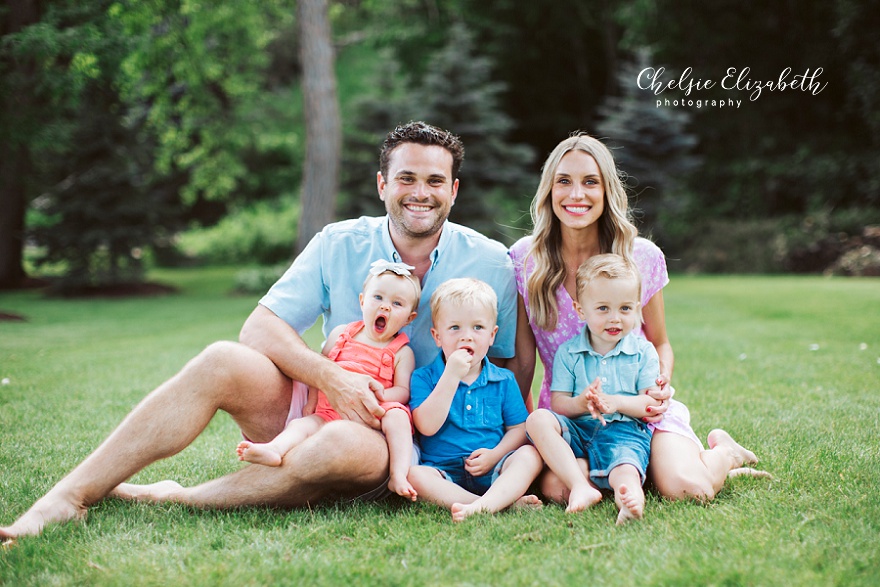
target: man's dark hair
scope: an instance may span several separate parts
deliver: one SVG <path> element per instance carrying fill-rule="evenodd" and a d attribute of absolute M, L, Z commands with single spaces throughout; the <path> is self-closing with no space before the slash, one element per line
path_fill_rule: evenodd
<path fill-rule="evenodd" d="M 459 137 L 447 131 L 420 121 L 412 121 L 406 124 L 398 126 L 387 135 L 381 148 L 379 161 L 381 175 L 387 180 L 388 167 L 391 154 L 394 149 L 403 143 L 414 143 L 429 146 L 439 146 L 449 151 L 452 156 L 452 180 L 456 179 L 464 157 L 464 147 Z"/>

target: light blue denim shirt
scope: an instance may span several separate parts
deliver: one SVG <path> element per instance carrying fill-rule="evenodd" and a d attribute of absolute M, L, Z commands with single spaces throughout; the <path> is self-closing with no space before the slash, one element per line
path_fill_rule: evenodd
<path fill-rule="evenodd" d="M 619 394 L 638 395 L 639 391 L 656 385 L 655 381 L 659 375 L 659 357 L 652 343 L 632 332 L 625 337 L 607 354 L 603 356 L 594 350 L 590 342 L 585 325 L 581 332 L 561 345 L 556 353 L 553 368 L 552 392 L 563 392 L 578 396 L 598 377 L 602 383 L 602 391 L 607 394 Z M 617 413 L 605 417 L 606 421 L 634 420 L 627 416 Z M 588 413 L 578 419 L 593 419 Z"/>
<path fill-rule="evenodd" d="M 364 217 L 330 224 L 314 237 L 286 272 L 261 300 L 260 304 L 268 308 L 301 334 L 315 323 L 319 315 L 324 317 L 323 330 L 325 338 L 334 327 L 362 319 L 358 298 L 371 263 L 379 259 L 402 262 L 390 238 L 388 217 Z M 422 282 L 422 292 L 417 318 L 402 330 L 409 336 L 416 361 L 416 367 L 427 365 L 436 357 L 438 349 L 431 335 L 430 296 L 439 284 L 454 277 L 473 277 L 486 282 L 495 290 L 499 302 L 498 333 L 488 356 L 503 358 L 513 357 L 516 326 L 516 293 L 513 269 L 505 246 L 473 230 L 447 221 L 442 229 L 438 245 L 431 254 L 432 264 Z"/>

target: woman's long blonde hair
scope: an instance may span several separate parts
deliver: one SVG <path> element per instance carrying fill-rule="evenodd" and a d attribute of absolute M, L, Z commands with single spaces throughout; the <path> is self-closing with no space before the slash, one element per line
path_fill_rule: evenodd
<path fill-rule="evenodd" d="M 555 329 L 558 318 L 556 292 L 563 283 L 565 276 L 565 267 L 562 257 L 561 225 L 552 208 L 551 191 L 557 168 L 564 155 L 571 151 L 578 150 L 590 155 L 595 159 L 600 171 L 604 192 L 604 211 L 598 222 L 600 253 L 616 253 L 631 261 L 634 241 L 638 232 L 631 220 L 626 192 L 611 154 L 607 147 L 598 140 L 584 133 L 576 133 L 560 143 L 550 154 L 544 164 L 540 182 L 530 208 L 533 225 L 533 241 L 525 259 L 534 259 L 534 269 L 527 279 L 528 302 L 532 321 L 539 327 L 548 331 Z"/>

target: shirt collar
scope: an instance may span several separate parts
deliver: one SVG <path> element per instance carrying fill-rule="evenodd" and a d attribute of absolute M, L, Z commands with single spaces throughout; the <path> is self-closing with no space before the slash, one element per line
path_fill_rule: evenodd
<path fill-rule="evenodd" d="M 388 257 L 395 262 L 403 262 L 403 261 L 394 244 L 391 238 L 390 231 L 390 217 L 386 214 L 383 220 L 382 240 L 385 248 L 389 253 Z M 449 222 L 445 221 L 441 230 L 440 237 L 438 244 L 430 254 L 432 268 L 436 263 L 441 251 L 445 249 L 449 242 L 450 237 L 448 228 Z"/>
<path fill-rule="evenodd" d="M 635 339 L 635 333 L 631 332 L 626 336 L 606 355 L 602 355 L 594 350 L 590 342 L 588 334 L 588 328 L 585 324 L 578 335 L 577 344 L 572 345 L 570 352 L 575 353 L 581 353 L 585 352 L 597 357 L 608 356 L 615 356 L 620 354 L 635 355 L 639 353 L 638 345 Z"/>

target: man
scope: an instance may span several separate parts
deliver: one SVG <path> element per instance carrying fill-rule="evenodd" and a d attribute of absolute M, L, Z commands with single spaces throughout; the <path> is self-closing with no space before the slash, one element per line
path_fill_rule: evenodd
<path fill-rule="evenodd" d="M 177 501 L 199 507 L 235 507 L 245 505 L 301 506 L 329 496 L 374 496 L 383 493 L 387 482 L 388 450 L 379 428 L 381 386 L 367 376 L 347 371 L 306 346 L 299 334 L 323 314 L 325 335 L 337 325 L 359 319 L 358 294 L 370 262 L 383 257 L 412 265 L 423 286 L 419 317 L 407 328 L 418 366 L 429 363 L 437 353 L 430 336 L 430 314 L 427 302 L 437 285 L 451 277 L 474 276 L 489 282 L 499 295 L 500 331 L 490 355 L 501 359 L 513 357 L 516 307 L 513 271 L 503 245 L 446 220 L 458 194 L 458 172 L 465 151 L 457 137 L 420 121 L 395 128 L 386 138 L 381 151 L 377 187 L 388 216 L 334 223 L 317 235 L 247 319 L 240 333 L 240 343 L 220 342 L 210 345 L 176 375 L 149 394 L 98 448 L 12 525 L 0 529 L 0 540 L 41 533 L 44 525 L 84 517 L 88 507 L 108 495 L 155 501 Z M 283 429 L 288 418 L 300 416 L 306 384 L 323 390 L 334 408 L 348 420 L 333 422 L 286 454 L 281 467 L 252 466 L 189 489 L 168 480 L 148 486 L 120 484 L 147 465 L 180 452 L 202 432 L 218 409 L 229 413 L 249 440 L 267 442 Z"/>

